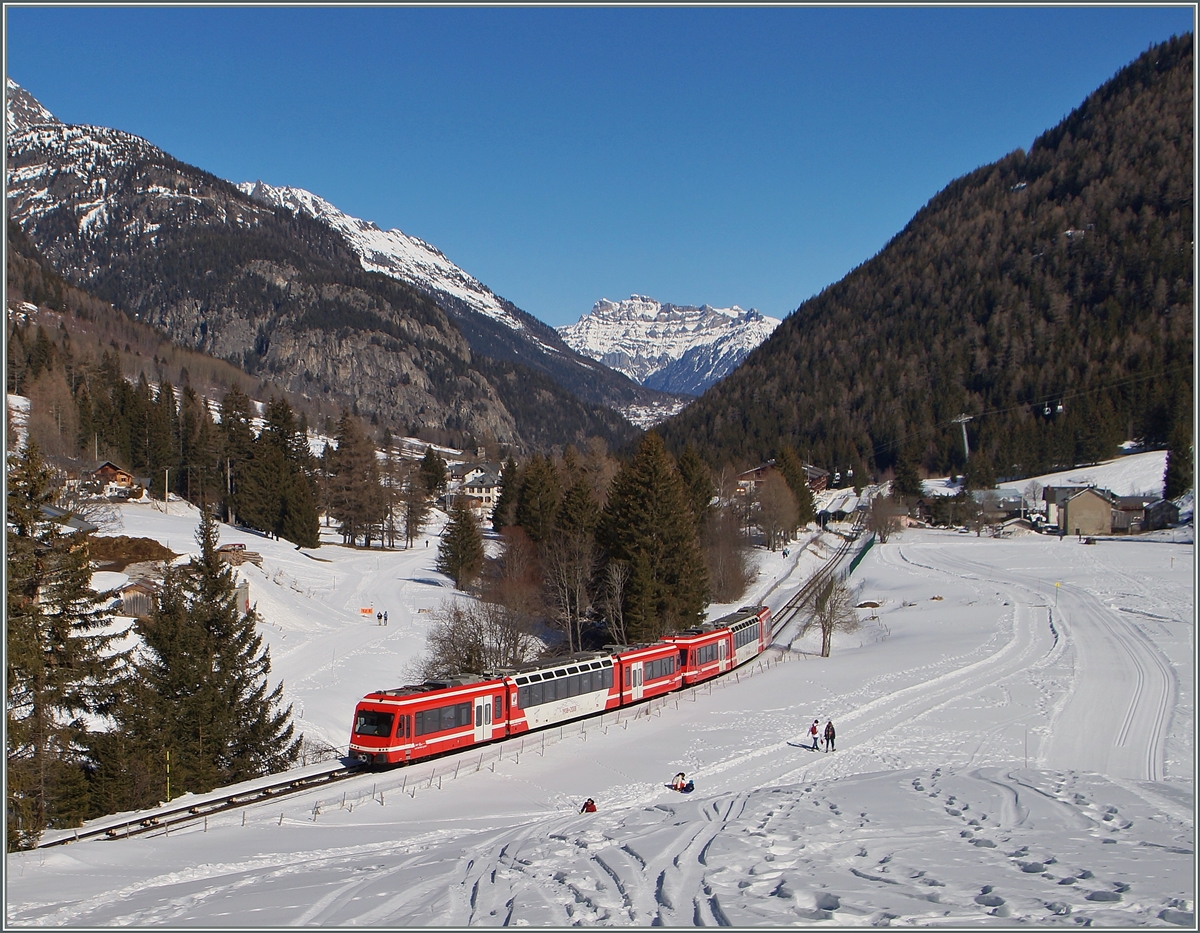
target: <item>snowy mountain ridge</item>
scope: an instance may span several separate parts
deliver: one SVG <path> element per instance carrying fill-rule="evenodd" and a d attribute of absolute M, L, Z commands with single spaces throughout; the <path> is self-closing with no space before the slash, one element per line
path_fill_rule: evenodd
<path fill-rule="evenodd" d="M 642 384 L 663 391 L 698 395 L 730 372 L 782 322 L 762 314 L 755 309 L 716 308 L 706 304 L 699 307 L 662 303 L 650 297 L 636 294 L 625 300 L 615 302 L 602 297 L 577 323 L 557 328 L 567 344 L 577 351 L 599 361 Z"/>
<path fill-rule="evenodd" d="M 398 229 L 384 231 L 374 223 L 347 214 L 317 195 L 303 189 L 290 186 L 273 186 L 259 181 L 236 183 L 237 188 L 253 200 L 271 207 L 282 207 L 294 213 L 315 219 L 340 232 L 367 271 L 379 272 L 429 291 L 446 293 L 464 302 L 470 309 L 495 320 L 515 331 L 526 331 L 524 323 L 488 288 L 452 262 L 437 248 Z"/>

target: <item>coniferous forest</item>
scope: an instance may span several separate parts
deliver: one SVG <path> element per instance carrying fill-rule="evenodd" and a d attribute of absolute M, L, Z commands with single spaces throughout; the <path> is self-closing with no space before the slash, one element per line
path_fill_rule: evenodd
<path fill-rule="evenodd" d="M 1177 423 L 1191 424 L 1193 369 L 1193 39 L 1187 34 L 1148 50 L 1031 145 L 952 182 L 931 200 L 880 253 L 802 305 L 734 372 L 661 429 L 672 450 L 691 442 L 712 463 L 770 458 L 785 444 L 819 466 L 883 474 L 905 457 L 937 475 L 965 468 L 959 415 L 966 415 L 970 450 L 992 464 L 996 478 L 1025 476 L 1110 457 L 1125 439 L 1164 445 Z"/>

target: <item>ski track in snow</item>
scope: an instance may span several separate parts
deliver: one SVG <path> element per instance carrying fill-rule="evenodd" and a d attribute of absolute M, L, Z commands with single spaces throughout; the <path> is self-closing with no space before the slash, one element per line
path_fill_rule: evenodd
<path fill-rule="evenodd" d="M 906 925 L 1194 926 L 1192 545 L 1114 541 L 1095 546 L 1038 537 L 997 540 L 913 529 L 870 552 L 855 572 L 865 598 L 879 603 L 859 633 L 837 635 L 829 660 L 792 652 L 756 661 L 729 678 L 616 714 L 261 804 L 174 832 L 118 842 L 93 842 L 8 856 L 8 920 L 11 925 L 392 926 Z M 416 612 L 450 594 L 421 565 L 437 551 L 420 546 L 376 573 L 371 555 L 320 550 L 332 560 L 299 570 L 310 559 L 264 546 L 263 582 L 253 585 L 288 692 L 339 742 L 355 698 L 422 646 L 425 616 Z M 812 571 L 816 543 L 797 547 L 789 561 L 763 552 L 757 592 L 777 607 L 794 591 L 793 566 Z M 838 724 L 838 750 L 829 754 L 790 747 L 816 715 Z M 353 616 L 370 599 L 391 609 L 391 632 Z M 662 785 L 678 769 L 696 780 L 696 793 L 681 796 Z M 591 794 L 601 806 L 597 814 L 578 814 L 579 801 Z M 808 632 L 795 647 L 810 652 L 819 636 Z M 336 660 L 324 655 L 336 637 Z"/>

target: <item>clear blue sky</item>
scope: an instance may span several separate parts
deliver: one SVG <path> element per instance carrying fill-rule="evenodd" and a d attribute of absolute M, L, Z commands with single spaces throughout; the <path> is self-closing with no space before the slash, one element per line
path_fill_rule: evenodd
<path fill-rule="evenodd" d="M 954 178 L 1030 143 L 1151 44 L 1194 29 L 1192 6 L 1146 7 L 391 8 L 387 7 L 6 7 L 6 72 L 64 122 L 107 125 L 140 135 L 176 157 L 234 182 L 254 180 L 309 189 L 350 214 L 424 238 L 499 294 L 553 326 L 573 322 L 599 299 L 644 294 L 670 302 L 750 307 L 780 317 L 878 251 L 928 199 Z"/>

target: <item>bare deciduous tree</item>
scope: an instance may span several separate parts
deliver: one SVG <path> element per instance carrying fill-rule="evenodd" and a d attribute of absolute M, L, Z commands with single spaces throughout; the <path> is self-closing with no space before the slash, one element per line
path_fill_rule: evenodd
<path fill-rule="evenodd" d="M 885 543 L 894 534 L 900 533 L 902 526 L 901 515 L 903 511 L 903 506 L 895 500 L 884 496 L 876 496 L 872 498 L 868 513 L 867 524 L 868 530 L 875 533 L 880 543 Z"/>
<path fill-rule="evenodd" d="M 574 533 L 564 535 L 543 545 L 543 565 L 545 569 L 546 585 L 558 624 L 566 634 L 568 649 L 572 652 L 581 649 L 582 622 L 589 612 L 591 605 L 589 585 L 596 568 L 597 550 L 592 535 L 583 533 Z"/>
<path fill-rule="evenodd" d="M 457 600 L 444 603 L 434 614 L 434 621 L 427 638 L 425 653 L 411 670 L 421 679 L 434 679 L 461 673 L 477 673 L 515 666 L 535 658 L 542 646 L 540 642 L 516 616 L 498 604 L 476 601 Z"/>
<path fill-rule="evenodd" d="M 781 473 L 772 470 L 766 477 L 759 492 L 758 507 L 758 524 L 765 537 L 768 548 L 773 551 L 793 534 L 799 522 L 799 511 L 795 497 Z"/>
<path fill-rule="evenodd" d="M 843 581 L 831 579 L 822 586 L 817 595 L 811 611 L 811 624 L 815 624 L 819 627 L 822 637 L 821 657 L 826 657 L 830 655 L 832 637 L 835 632 L 852 632 L 858 629 L 860 625 L 855 606 L 858 601 L 858 588 L 852 588 Z"/>
<path fill-rule="evenodd" d="M 610 634 L 616 644 L 622 645 L 628 643 L 628 635 L 624 620 L 623 605 L 625 588 L 630 576 L 631 568 L 627 561 L 614 559 L 609 561 L 605 571 L 603 604 L 606 623 Z"/>
<path fill-rule="evenodd" d="M 753 581 L 754 572 L 750 564 L 748 544 L 742 533 L 740 517 L 736 505 L 726 505 L 713 510 L 705 529 L 703 543 L 711 590 L 710 595 L 713 601 L 719 603 L 733 602 L 741 597 Z"/>

